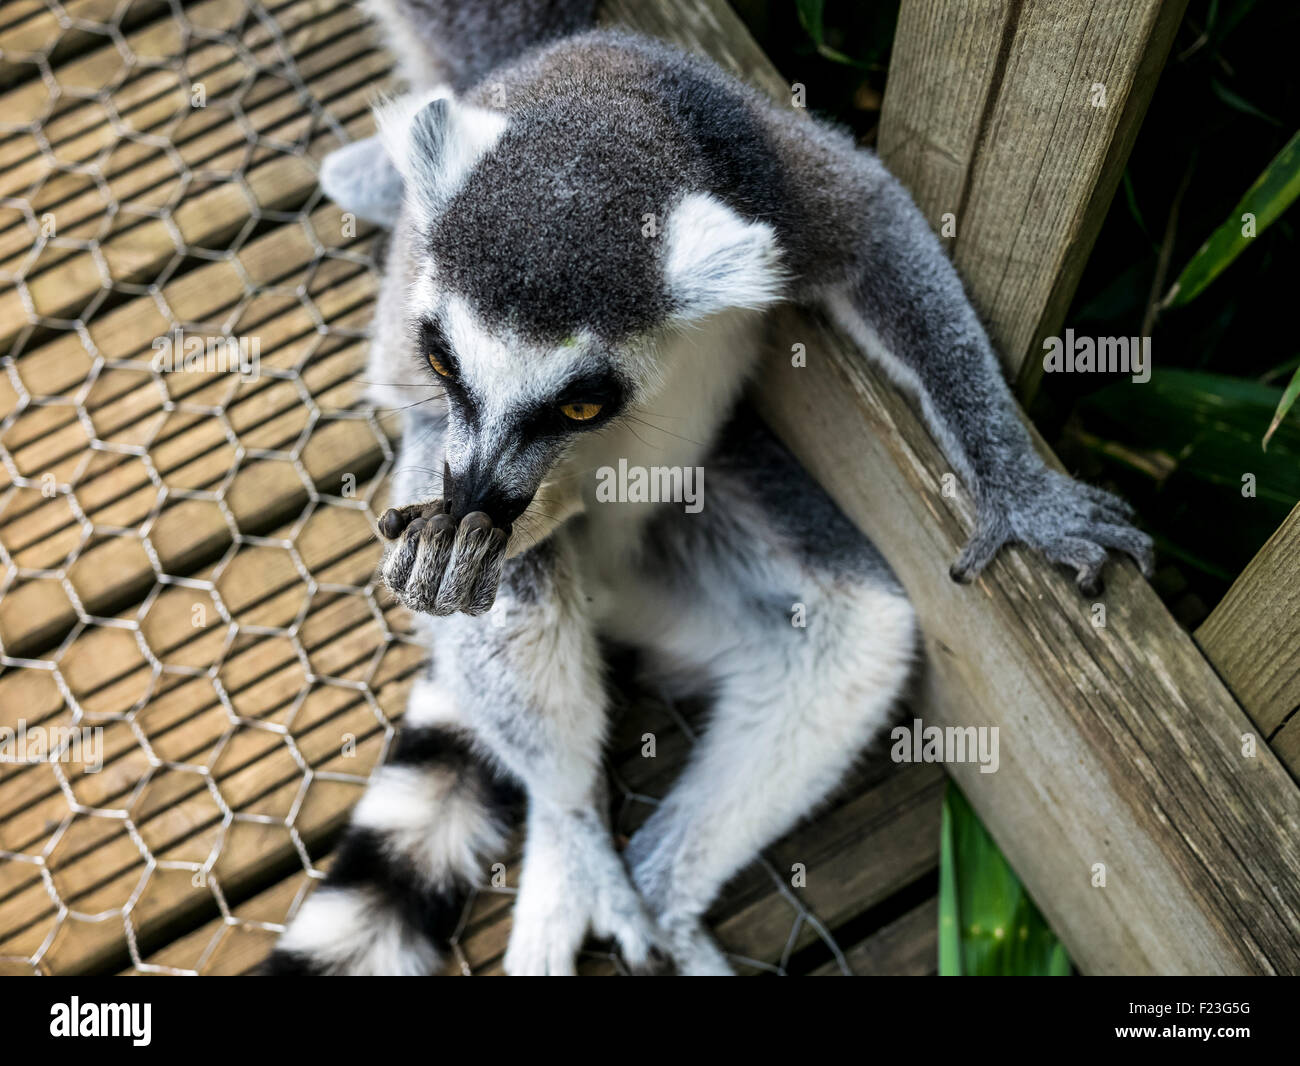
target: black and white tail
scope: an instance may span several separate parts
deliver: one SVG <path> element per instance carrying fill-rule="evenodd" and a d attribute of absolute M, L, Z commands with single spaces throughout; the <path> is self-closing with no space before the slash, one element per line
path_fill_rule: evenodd
<path fill-rule="evenodd" d="M 324 884 L 305 901 L 261 971 L 267 975 L 426 975 L 436 971 L 460 919 L 470 885 L 487 880 L 490 861 L 501 852 L 521 795 L 515 784 L 476 753 L 468 733 L 454 725 L 410 722 L 402 727 L 388 761 L 375 772 L 357 808 Z M 433 683 L 425 681 L 413 691 L 410 718 L 415 719 L 422 687 Z"/>

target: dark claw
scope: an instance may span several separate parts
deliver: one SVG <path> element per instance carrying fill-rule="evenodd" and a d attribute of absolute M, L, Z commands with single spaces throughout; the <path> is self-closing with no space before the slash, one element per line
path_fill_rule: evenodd
<path fill-rule="evenodd" d="M 467 532 L 474 531 L 485 531 L 492 528 L 493 523 L 490 517 L 485 513 L 481 511 L 476 511 L 468 514 L 462 519 L 461 524 Z"/>
<path fill-rule="evenodd" d="M 1079 583 L 1079 589 L 1084 596 L 1091 597 L 1097 597 L 1101 595 L 1104 590 L 1104 582 L 1100 575 L 1099 575 L 1090 580 L 1081 580 Z"/>
<path fill-rule="evenodd" d="M 389 540 L 396 540 L 407 526 L 406 518 L 399 510 L 390 508 L 379 518 L 378 529 L 382 536 Z"/>

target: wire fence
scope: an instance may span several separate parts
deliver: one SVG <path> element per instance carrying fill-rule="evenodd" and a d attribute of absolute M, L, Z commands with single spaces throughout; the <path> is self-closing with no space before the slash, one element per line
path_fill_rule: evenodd
<path fill-rule="evenodd" d="M 377 584 L 375 522 L 394 460 L 391 421 L 361 401 L 357 382 L 374 285 L 373 235 L 323 200 L 314 176 L 324 152 L 369 130 L 367 108 L 390 66 L 359 14 L 318 0 L 165 2 L 160 0 L 16 0 L 0 14 L 0 555 L 0 971 L 226 973 L 256 961 L 321 874 L 317 861 L 391 741 L 407 687 L 422 663 L 401 611 Z M 813 934 L 848 972 L 836 941 L 770 864 L 771 891 L 790 909 L 790 935 L 754 968 L 784 972 L 793 951 Z M 483 896 L 511 892 L 486 880 L 468 906 L 455 952 L 463 973 L 481 966 L 465 947 Z M 654 800 L 620 774 L 613 777 L 624 815 Z"/>

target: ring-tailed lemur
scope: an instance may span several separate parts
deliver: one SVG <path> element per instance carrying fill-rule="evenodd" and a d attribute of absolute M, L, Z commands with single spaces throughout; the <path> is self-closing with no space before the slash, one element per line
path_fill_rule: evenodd
<path fill-rule="evenodd" d="M 587 31 L 592 2 L 455 4 L 438 0 L 382 0 L 379 10 L 414 91 L 379 110 L 379 135 L 329 156 L 321 180 L 337 203 L 393 230 L 373 335 L 372 371 L 382 401 L 408 408 L 391 509 L 382 518 L 385 583 L 416 613 L 437 669 L 414 687 L 398 744 L 359 804 L 326 884 L 305 902 L 270 959 L 270 973 L 421 973 L 432 971 L 459 915 L 462 895 L 503 845 L 503 807 L 517 784 L 528 794 L 525 855 L 505 967 L 509 973 L 570 973 L 587 932 L 612 938 L 633 969 L 728 972 L 700 918 L 725 882 L 824 798 L 887 719 L 916 650 L 914 614 L 883 559 L 739 401 L 755 365 L 764 308 L 784 299 L 822 307 L 908 390 L 977 500 L 978 526 L 952 571 L 960 579 L 977 573 L 1006 542 L 1025 542 L 1072 569 L 1090 592 L 1111 548 L 1150 566 L 1151 546 L 1119 499 L 1051 471 L 1033 450 L 976 314 L 927 222 L 874 156 L 801 111 L 776 104 L 702 60 L 625 32 Z M 712 696 L 712 720 L 673 790 L 619 856 L 606 826 L 601 755 L 608 725 L 600 640 L 641 647 L 659 686 Z M 594 472 L 627 465 L 705 469 L 706 507 L 602 501 Z M 791 625 L 793 603 L 803 603 L 806 626 Z"/>

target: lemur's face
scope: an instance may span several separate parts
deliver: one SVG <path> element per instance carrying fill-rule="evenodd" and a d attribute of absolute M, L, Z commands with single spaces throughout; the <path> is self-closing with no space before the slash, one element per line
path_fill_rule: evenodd
<path fill-rule="evenodd" d="M 411 318 L 414 346 L 422 373 L 443 387 L 447 402 L 443 494 L 453 518 L 481 510 L 499 527 L 510 527 L 523 516 L 523 539 L 532 540 L 557 517 L 550 508 L 562 506 L 560 487 L 552 483 L 545 499 L 529 510 L 540 488 L 553 478 L 563 459 L 619 420 L 652 385 L 653 363 L 628 357 L 589 333 L 576 334 L 554 343 L 526 339 L 507 329 L 490 327 L 462 295 L 444 292 L 438 298 L 418 299 Z M 560 476 L 574 478 L 577 472 L 569 469 Z"/>
<path fill-rule="evenodd" d="M 783 280 L 772 226 L 744 219 L 717 199 L 682 186 L 683 174 L 652 155 L 655 145 L 636 138 L 645 124 L 624 120 L 600 129 L 601 116 L 566 123 L 545 114 L 505 114 L 429 97 L 401 99 L 378 116 L 385 150 L 401 174 L 416 271 L 406 294 L 406 314 L 419 371 L 446 390 L 448 416 L 443 467 L 443 513 L 426 519 L 446 539 L 470 517 L 515 553 L 542 539 L 581 507 L 579 478 L 604 432 L 637 415 L 637 407 L 652 395 L 661 400 L 673 369 L 661 358 L 663 337 L 725 309 L 763 307 L 779 298 Z M 427 553 L 451 571 L 460 547 Z"/>

